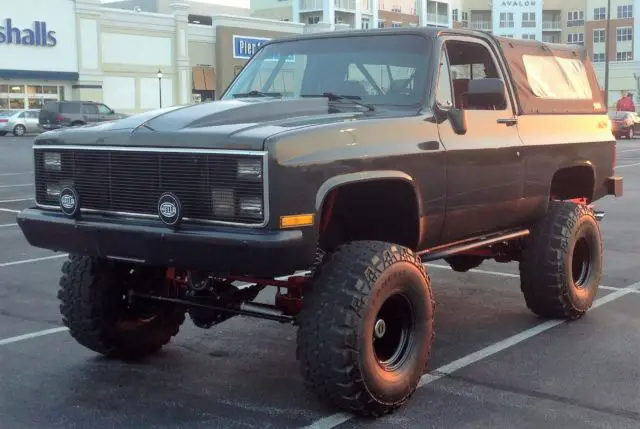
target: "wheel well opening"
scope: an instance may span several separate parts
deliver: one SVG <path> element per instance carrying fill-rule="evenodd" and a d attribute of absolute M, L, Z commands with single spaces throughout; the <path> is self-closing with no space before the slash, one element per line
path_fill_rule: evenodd
<path fill-rule="evenodd" d="M 384 179 L 348 184 L 332 190 L 324 199 L 322 207 L 320 225 L 320 247 L 326 251 L 331 251 L 337 246 L 346 242 L 358 240 L 380 240 L 394 243 L 415 249 L 419 240 L 419 215 L 417 198 L 413 187 L 407 182 L 397 179 Z"/>
<path fill-rule="evenodd" d="M 563 200 L 578 198 L 586 198 L 589 202 L 593 199 L 594 187 L 594 174 L 592 168 L 585 166 L 575 166 L 562 169 L 556 172 L 552 180 L 550 191 L 550 195 L 552 199 Z"/>

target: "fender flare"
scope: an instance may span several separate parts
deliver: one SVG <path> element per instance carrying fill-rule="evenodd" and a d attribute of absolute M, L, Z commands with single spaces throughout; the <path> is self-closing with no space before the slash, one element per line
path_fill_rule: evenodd
<path fill-rule="evenodd" d="M 418 209 L 418 221 L 422 216 L 423 212 L 422 201 L 419 195 L 418 188 L 413 178 L 409 175 L 401 171 L 393 170 L 376 170 L 374 171 L 366 171 L 337 175 L 326 180 L 319 188 L 316 194 L 316 198 L 315 205 L 316 213 L 320 213 L 327 195 L 333 190 L 341 186 L 354 183 L 359 183 L 390 179 L 397 180 L 401 180 L 409 184 L 413 190 L 416 200 L 416 205 Z"/>
<path fill-rule="evenodd" d="M 588 160 L 572 160 L 559 164 L 556 169 L 556 170 L 553 174 L 549 183 L 549 191 L 550 193 L 554 178 L 560 171 L 564 170 L 577 167 L 583 168 L 587 168 L 591 172 L 593 180 L 593 185 L 591 189 L 591 197 L 595 194 L 596 188 L 597 177 L 596 170 L 592 162 Z"/>

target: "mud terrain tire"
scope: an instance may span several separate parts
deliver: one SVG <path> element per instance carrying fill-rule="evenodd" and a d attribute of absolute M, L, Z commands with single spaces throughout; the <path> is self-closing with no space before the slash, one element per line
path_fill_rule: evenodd
<path fill-rule="evenodd" d="M 63 322 L 69 329 L 71 336 L 80 344 L 98 353 L 108 356 L 127 360 L 141 358 L 158 351 L 176 335 L 185 319 L 185 311 L 176 306 L 147 302 L 140 302 L 141 306 L 129 307 L 126 298 L 127 287 L 135 287 L 146 286 L 142 282 L 148 282 L 150 287 L 162 285 L 163 278 L 161 270 L 145 268 L 140 270 L 140 278 L 131 278 L 131 266 L 94 258 L 73 255 L 63 264 L 58 295 Z"/>
<path fill-rule="evenodd" d="M 592 210 L 585 205 L 571 202 L 560 202 L 552 201 L 546 216 L 531 230 L 531 235 L 527 238 L 520 267 L 521 289 L 528 308 L 539 316 L 547 318 L 559 318 L 573 320 L 582 317 L 592 305 L 598 291 L 602 273 L 602 240 L 599 225 Z"/>
<path fill-rule="evenodd" d="M 319 268 L 312 284 L 305 293 L 304 306 L 299 316 L 298 345 L 297 354 L 306 386 L 317 394 L 320 399 L 334 406 L 362 416 L 376 417 L 389 413 L 403 405 L 413 394 L 429 360 L 434 334 L 433 325 L 434 305 L 429 279 L 419 258 L 409 249 L 390 243 L 368 241 L 346 244 L 331 253 Z"/>

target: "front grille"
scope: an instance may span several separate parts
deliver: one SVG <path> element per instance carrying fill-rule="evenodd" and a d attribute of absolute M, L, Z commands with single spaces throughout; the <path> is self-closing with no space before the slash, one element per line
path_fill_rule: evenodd
<path fill-rule="evenodd" d="M 39 205 L 58 207 L 59 198 L 54 191 L 65 185 L 73 185 L 80 196 L 81 210 L 124 214 L 157 216 L 158 199 L 164 192 L 173 192 L 181 201 L 185 220 L 207 221 L 262 225 L 265 219 L 264 170 L 258 177 L 248 178 L 238 178 L 238 163 L 243 160 L 260 162 L 262 168 L 263 154 L 182 151 L 161 148 L 150 150 L 138 150 L 134 148 L 122 150 L 95 148 L 80 149 L 55 147 L 35 149 L 35 168 L 36 200 Z M 45 153 L 59 153 L 61 162 L 58 172 L 44 167 Z M 247 212 L 247 200 L 254 209 Z M 245 212 L 241 211 L 241 201 Z"/>

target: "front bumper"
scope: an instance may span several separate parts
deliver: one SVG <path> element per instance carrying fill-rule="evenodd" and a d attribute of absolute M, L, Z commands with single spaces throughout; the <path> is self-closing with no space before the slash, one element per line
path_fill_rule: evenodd
<path fill-rule="evenodd" d="M 315 255 L 314 241 L 297 229 L 279 231 L 247 228 L 212 226 L 182 226 L 179 231 L 172 231 L 158 221 L 142 219 L 121 219 L 113 220 L 97 215 L 83 215 L 81 220 L 70 219 L 60 212 L 29 207 L 18 214 L 17 222 L 28 242 L 33 246 L 76 254 L 130 261 L 143 264 L 178 267 L 182 269 L 206 270 L 221 275 L 229 274 L 259 277 L 274 277 L 291 274 L 297 270 L 307 269 L 312 263 Z"/>

